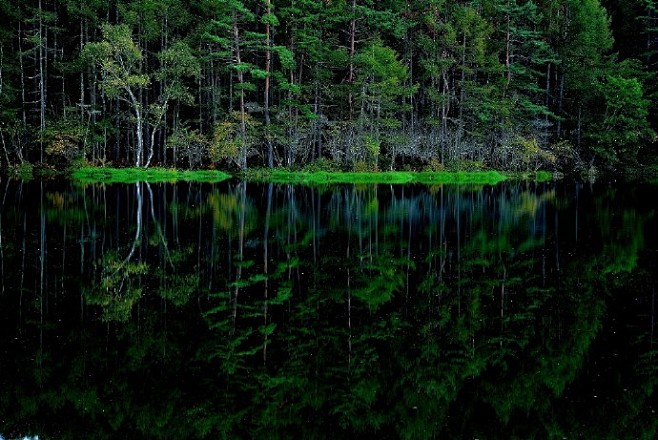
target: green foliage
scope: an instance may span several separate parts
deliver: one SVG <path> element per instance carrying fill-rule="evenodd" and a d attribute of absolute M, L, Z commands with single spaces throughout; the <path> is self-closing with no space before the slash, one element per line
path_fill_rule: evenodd
<path fill-rule="evenodd" d="M 546 167 L 550 166 L 556 162 L 556 158 L 550 150 L 543 149 L 539 144 L 538 140 L 534 137 L 530 138 L 517 137 L 513 143 L 513 147 L 515 150 L 513 154 L 520 159 L 520 168 L 524 170 L 536 170 L 542 167 Z"/>
<path fill-rule="evenodd" d="M 219 162 L 225 160 L 235 159 L 239 157 L 240 147 L 240 142 L 237 136 L 237 125 L 235 122 L 225 121 L 215 125 L 214 129 L 213 140 L 209 147 L 209 157 L 212 162 Z"/>
<path fill-rule="evenodd" d="M 330 173 L 335 172 L 340 172 L 340 166 L 334 162 L 325 158 L 321 158 L 304 166 L 303 171 L 311 173 L 318 172 L 326 172 Z"/>
<path fill-rule="evenodd" d="M 133 39 L 131 29 L 126 25 L 112 25 L 106 24 L 101 27 L 103 41 L 99 43 L 87 43 L 81 55 L 84 60 L 99 66 L 103 72 L 103 78 L 100 84 L 103 91 L 110 97 L 119 97 L 131 89 L 149 86 L 150 81 L 149 77 L 141 72 L 141 65 L 143 58 L 142 52 Z"/>
<path fill-rule="evenodd" d="M 364 48 L 354 57 L 358 68 L 358 85 L 361 90 L 359 97 L 361 104 L 360 124 L 364 126 L 366 133 L 363 141 L 367 160 L 372 160 L 379 155 L 379 141 L 376 136 L 369 133 L 377 133 L 381 130 L 390 130 L 400 128 L 401 124 L 396 116 L 409 109 L 402 103 L 402 98 L 411 96 L 416 92 L 416 87 L 406 84 L 409 74 L 407 66 L 402 63 L 394 50 L 384 45 L 378 40 Z"/>
<path fill-rule="evenodd" d="M 645 224 L 649 218 L 654 216 L 652 212 L 649 216 L 642 216 L 631 210 L 623 210 L 620 215 L 612 216 L 612 206 L 598 205 L 597 210 L 604 243 L 600 258 L 597 262 L 601 267 L 602 273 L 618 275 L 622 273 L 630 273 L 637 268 L 640 253 L 645 246 Z"/>
<path fill-rule="evenodd" d="M 589 137 L 593 141 L 592 150 L 608 163 L 629 162 L 635 162 L 640 148 L 643 142 L 655 139 L 656 134 L 651 128 L 648 121 L 648 112 L 650 101 L 646 96 L 642 82 L 639 78 L 639 67 L 634 63 L 628 63 L 620 64 L 617 72 L 610 72 L 596 87 L 602 98 L 606 109 L 602 119 L 593 124 L 593 130 Z"/>
<path fill-rule="evenodd" d="M 252 149 L 256 141 L 260 127 L 259 122 L 249 114 L 241 115 L 237 112 L 233 112 L 232 119 L 215 124 L 213 136 L 208 148 L 211 161 L 218 163 L 224 162 L 241 168 L 245 167 L 247 157 L 252 154 Z M 245 131 L 243 133 L 241 127 L 244 122 Z"/>
<path fill-rule="evenodd" d="M 142 288 L 137 279 L 140 275 L 145 275 L 149 269 L 148 264 L 141 262 L 136 262 L 120 258 L 116 252 L 109 252 L 104 257 L 101 263 L 102 273 L 100 283 L 96 286 L 83 292 L 86 301 L 90 304 L 100 306 L 103 312 L 103 320 L 110 322 L 114 321 L 125 322 L 130 318 L 134 307 L 142 295 Z"/>
<path fill-rule="evenodd" d="M 10 165 L 8 169 L 7 174 L 12 178 L 24 180 L 31 180 L 34 176 L 34 165 L 28 162 L 24 162 L 16 165 Z"/>
<path fill-rule="evenodd" d="M 48 126 L 46 130 L 43 134 L 44 141 L 46 145 L 45 152 L 55 158 L 62 158 L 67 164 L 82 156 L 83 152 L 81 146 L 84 144 L 87 133 L 87 128 L 77 120 L 70 118 L 55 121 Z"/>
<path fill-rule="evenodd" d="M 180 126 L 167 138 L 167 147 L 176 151 L 187 157 L 189 167 L 192 168 L 201 164 L 207 151 L 211 148 L 211 142 L 197 130 L 191 129 L 186 126 Z"/>
<path fill-rule="evenodd" d="M 164 299 L 169 301 L 176 306 L 180 307 L 186 305 L 196 292 L 197 294 L 199 290 L 199 278 L 198 274 L 191 274 L 179 275 L 175 274 L 168 276 L 165 274 L 161 274 L 165 280 L 164 286 L 161 287 L 158 294 Z"/>
<path fill-rule="evenodd" d="M 404 283 L 403 268 L 412 262 L 402 259 L 395 259 L 390 256 L 384 256 L 358 269 L 364 274 L 364 281 L 362 286 L 357 285 L 352 291 L 353 297 L 367 305 L 369 310 L 375 312 L 383 305 L 391 301 L 395 294 L 403 288 Z"/>
<path fill-rule="evenodd" d="M 435 159 L 444 165 L 464 161 L 502 170 L 531 171 L 537 168 L 582 170 L 590 161 L 601 170 L 631 165 L 655 143 L 656 110 L 655 102 L 656 79 L 651 67 L 656 61 L 656 5 L 649 0 L 614 2 L 598 0 L 466 1 L 444 0 L 273 1 L 247 0 L 137 0 L 113 2 L 67 0 L 62 2 L 3 4 L 0 41 L 0 157 L 6 165 L 47 160 L 63 167 L 75 156 L 90 162 L 179 165 L 195 168 L 206 164 L 239 169 L 262 165 L 301 166 L 325 157 L 347 168 L 368 170 L 422 166 Z M 551 145 L 571 146 L 569 154 L 555 155 Z"/>
<path fill-rule="evenodd" d="M 160 69 L 156 73 L 155 78 L 165 83 L 164 97 L 161 97 L 161 101 L 169 99 L 178 100 L 187 104 L 193 104 L 194 98 L 189 87 L 183 81 L 186 77 L 195 80 L 200 74 L 200 63 L 190 47 L 184 41 L 176 41 L 173 45 L 168 48 L 162 50 L 157 55 L 161 65 Z"/>

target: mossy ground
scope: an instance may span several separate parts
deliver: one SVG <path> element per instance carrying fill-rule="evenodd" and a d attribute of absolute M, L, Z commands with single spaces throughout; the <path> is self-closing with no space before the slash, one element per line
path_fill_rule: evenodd
<path fill-rule="evenodd" d="M 517 179 L 541 181 L 552 180 L 552 173 L 541 171 L 535 173 L 515 174 L 507 174 L 495 171 L 462 171 L 410 172 L 404 171 L 382 172 L 344 172 L 322 171 L 295 171 L 276 169 L 272 170 L 259 168 L 240 172 L 237 177 L 246 181 L 256 182 L 286 183 L 312 185 L 341 184 L 423 184 L 427 185 L 448 184 L 467 184 L 494 185 L 508 179 Z M 219 182 L 232 177 L 225 172 L 210 170 L 184 171 L 162 168 L 124 168 L 84 167 L 74 170 L 71 174 L 73 180 L 84 183 L 132 183 L 142 181 L 154 183 L 161 182 L 193 181 L 198 182 Z"/>
<path fill-rule="evenodd" d="M 330 172 L 320 171 L 316 172 L 258 169 L 253 169 L 240 174 L 239 177 L 245 180 L 255 182 L 292 183 L 315 185 L 332 184 L 361 184 L 372 183 L 395 184 L 406 184 L 413 183 L 430 185 L 445 184 L 469 184 L 494 185 L 508 179 L 518 179 L 540 181 L 552 180 L 553 176 L 551 172 L 541 172 L 521 174 L 507 174 L 495 171 L 462 171 L 412 172 L 397 171 L 391 172 Z"/>
<path fill-rule="evenodd" d="M 208 182 L 209 183 L 219 182 L 231 178 L 229 174 L 220 171 L 210 170 L 180 171 L 181 170 L 162 168 L 110 168 L 84 167 L 73 171 L 71 176 L 74 180 L 85 183 L 133 183 L 143 181 L 153 183 L 165 182 L 170 183 L 181 181 Z"/>

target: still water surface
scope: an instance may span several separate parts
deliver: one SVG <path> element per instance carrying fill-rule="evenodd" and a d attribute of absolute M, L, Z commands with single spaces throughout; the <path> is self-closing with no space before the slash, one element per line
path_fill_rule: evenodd
<path fill-rule="evenodd" d="M 338 186 L 323 189 L 282 185 L 254 185 L 233 181 L 215 184 L 77 186 L 68 182 L 1 182 L 0 243 L 0 439 L 37 436 L 41 439 L 118 438 L 320 438 L 438 439 L 657 438 L 658 337 L 656 330 L 657 233 L 658 186 L 561 183 L 505 183 L 494 187 Z"/>

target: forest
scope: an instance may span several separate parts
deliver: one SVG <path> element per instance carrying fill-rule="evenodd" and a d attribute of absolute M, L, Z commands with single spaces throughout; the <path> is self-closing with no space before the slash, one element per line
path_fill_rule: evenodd
<path fill-rule="evenodd" d="M 409 169 L 600 170 L 614 171 L 654 161 L 657 117 L 655 65 L 658 60 L 658 2 L 649 0 L 31 0 L 0 1 L 0 168 L 37 167 L 56 170 L 79 165 L 196 168 L 239 170 L 255 167 L 309 167 L 364 171 Z"/>

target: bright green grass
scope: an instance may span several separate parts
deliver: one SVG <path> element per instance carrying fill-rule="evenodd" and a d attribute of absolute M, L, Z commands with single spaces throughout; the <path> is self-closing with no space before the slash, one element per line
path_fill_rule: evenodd
<path fill-rule="evenodd" d="M 478 172 L 294 172 L 279 170 L 256 170 L 258 171 L 244 173 L 242 177 L 246 180 L 250 181 L 280 183 L 294 183 L 316 185 L 335 183 L 340 184 L 368 184 L 372 183 L 393 184 L 402 184 L 415 183 L 432 185 L 437 184 L 496 184 L 506 179 L 505 175 L 494 171 Z"/>
<path fill-rule="evenodd" d="M 462 171 L 456 172 L 422 172 L 417 174 L 416 182 L 426 184 L 471 184 L 494 185 L 509 178 L 505 175 L 496 171 L 474 171 L 472 172 Z"/>
<path fill-rule="evenodd" d="M 162 182 L 173 183 L 180 181 L 187 181 L 213 183 L 222 181 L 231 178 L 229 174 L 219 171 L 207 170 L 181 171 L 173 169 L 157 168 L 106 168 L 86 167 L 75 170 L 72 174 L 72 178 L 77 181 L 84 183 L 130 183 L 141 182 L 158 183 Z"/>
<path fill-rule="evenodd" d="M 454 184 L 494 185 L 509 178 L 541 181 L 550 180 L 553 176 L 547 172 L 538 172 L 532 175 L 508 175 L 495 171 L 472 171 L 408 172 L 397 171 L 393 172 L 312 172 L 262 169 L 252 169 L 242 173 L 240 177 L 247 181 L 258 182 L 285 183 L 312 185 L 339 184 L 404 184 L 415 183 L 427 185 Z M 75 170 L 71 175 L 74 180 L 84 183 L 133 183 L 143 181 L 152 183 L 163 182 L 173 183 L 179 181 L 209 182 L 208 183 L 218 182 L 231 178 L 229 174 L 219 171 L 208 170 L 188 171 L 160 168 L 116 168 L 86 167 Z"/>

